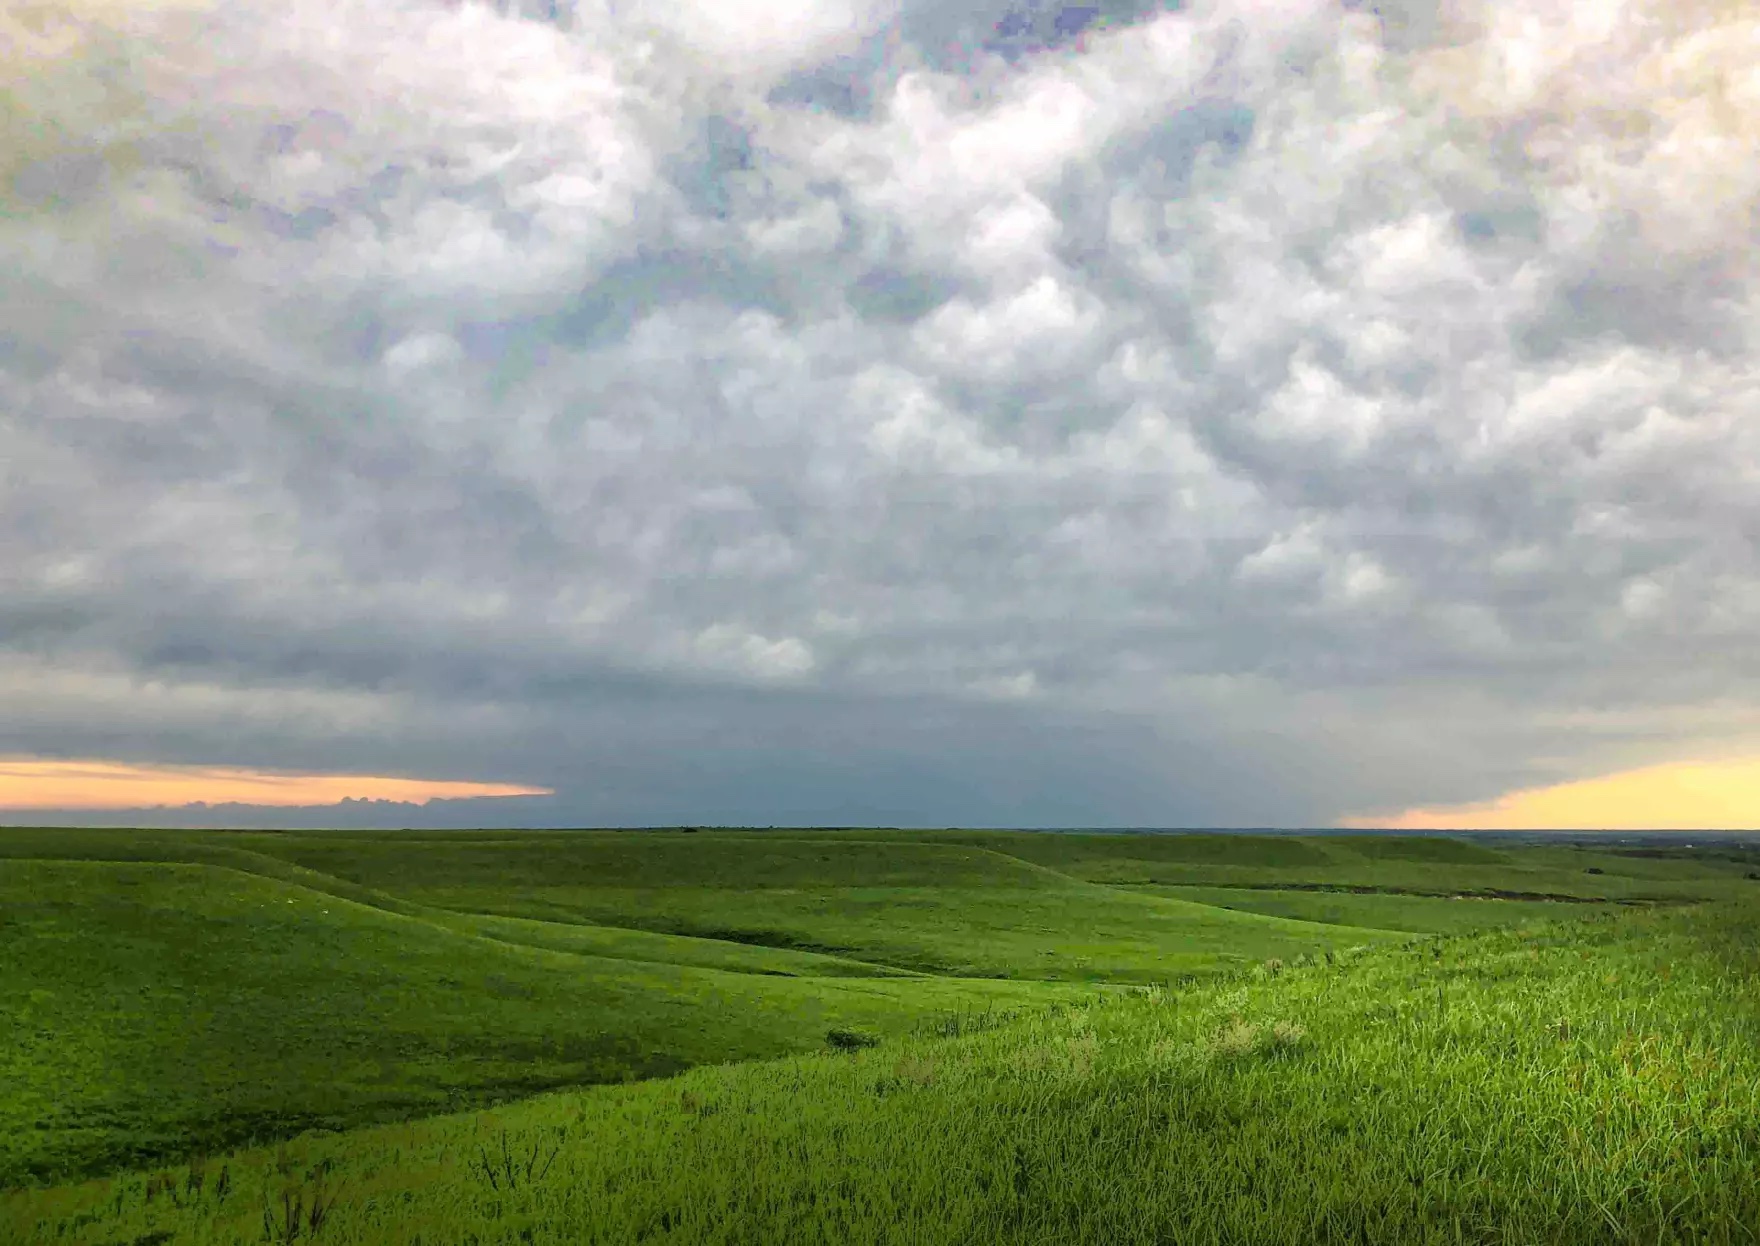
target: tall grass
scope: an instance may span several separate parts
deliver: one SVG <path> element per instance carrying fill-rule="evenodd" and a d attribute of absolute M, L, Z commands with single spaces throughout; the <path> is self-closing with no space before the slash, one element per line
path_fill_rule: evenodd
<path fill-rule="evenodd" d="M 225 1157 L 226 1191 L 177 1169 L 0 1198 L 0 1220 L 29 1242 L 189 1242 L 195 1246 L 261 1240 L 263 1211 L 321 1168 L 329 1205 L 315 1243 L 1095 1243 L 1731 1243 L 1760 1241 L 1760 914 L 1729 906 L 1682 912 L 1625 911 L 1536 929 L 1459 936 L 1259 966 L 1225 980 L 1133 992 L 846 1051 L 691 1072 L 666 1081 L 555 1094 L 502 1109 L 330 1136 Z"/>
<path fill-rule="evenodd" d="M 670 1074 L 695 1064 L 774 1057 L 817 1047 L 829 1026 L 898 1033 L 952 1010 L 1004 1007 L 1081 990 L 1049 984 L 913 978 L 796 977 L 611 958 L 519 943 L 456 929 L 287 883 L 210 865 L 0 860 L 0 1185 L 59 1181 L 323 1127 L 340 1128 L 478 1106 L 565 1086 Z"/>

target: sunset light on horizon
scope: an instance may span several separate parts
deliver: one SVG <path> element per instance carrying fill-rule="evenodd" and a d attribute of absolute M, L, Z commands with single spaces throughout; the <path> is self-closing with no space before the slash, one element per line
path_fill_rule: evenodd
<path fill-rule="evenodd" d="M 1557 785 L 1516 791 L 1490 801 L 1446 807 L 1413 809 L 1391 816 L 1345 818 L 1338 824 L 1344 828 L 1388 830 L 1760 830 L 1760 757 L 1710 762 L 1671 763 Z"/>
<path fill-rule="evenodd" d="M 0 759 L 0 812 L 36 810 L 106 810 L 234 803 L 259 806 L 300 807 L 334 804 L 346 799 L 392 801 L 426 805 L 430 800 L 551 795 L 551 789 L 518 785 L 360 775 L 278 773 L 223 767 L 128 764 L 108 761 Z"/>

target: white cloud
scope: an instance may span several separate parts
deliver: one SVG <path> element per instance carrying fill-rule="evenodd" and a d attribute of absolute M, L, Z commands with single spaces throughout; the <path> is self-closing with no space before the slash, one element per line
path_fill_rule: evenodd
<path fill-rule="evenodd" d="M 695 651 L 713 664 L 728 667 L 739 673 L 751 674 L 766 678 L 802 676 L 813 668 L 815 661 L 812 649 L 797 637 L 769 638 L 746 630 L 735 624 L 717 623 L 699 632 L 694 641 Z"/>
<path fill-rule="evenodd" d="M 974 691 L 985 697 L 1006 701 L 1029 700 L 1040 692 L 1035 672 L 1025 671 L 1007 675 L 1000 675 L 974 681 L 971 686 Z"/>
<path fill-rule="evenodd" d="M 1289 582 L 1320 573 L 1326 565 L 1324 546 L 1313 522 L 1308 522 L 1292 531 L 1276 535 L 1262 547 L 1243 559 L 1237 569 L 1237 575 L 1246 581 Z"/>
<path fill-rule="evenodd" d="M 1268 441 L 1294 445 L 1317 443 L 1336 447 L 1347 455 L 1356 456 L 1368 449 L 1381 428 L 1384 413 L 1380 404 L 1348 389 L 1336 375 L 1316 362 L 1313 351 L 1303 346 L 1290 360 L 1288 380 L 1266 399 L 1254 418 Z"/>
<path fill-rule="evenodd" d="M 403 380 L 411 374 L 459 361 L 462 353 L 456 341 L 447 334 L 418 332 L 406 336 L 384 353 L 383 364 L 394 379 Z"/>
<path fill-rule="evenodd" d="M 841 212 L 833 201 L 823 200 L 789 216 L 750 222 L 745 228 L 747 237 L 755 251 L 766 257 L 779 260 L 798 259 L 831 251 L 843 236 L 844 224 Z"/>
<path fill-rule="evenodd" d="M 880 28 L 900 7 L 896 0 L 734 0 L 609 0 L 618 23 L 664 33 L 701 64 L 718 72 L 767 83 L 790 67 L 823 59 L 857 45 L 863 37 Z"/>
<path fill-rule="evenodd" d="M 865 414 L 871 422 L 865 438 L 868 447 L 886 460 L 903 467 L 945 472 L 960 476 L 999 472 L 1023 466 L 1019 450 L 992 445 L 972 421 L 945 406 L 925 380 L 899 367 L 882 365 L 869 368 L 853 379 L 848 396 L 854 410 Z"/>
<path fill-rule="evenodd" d="M 913 333 L 918 350 L 929 364 L 945 374 L 981 381 L 1031 381 L 1048 373 L 1067 374 L 1073 366 L 1089 358 L 1105 323 L 1104 312 L 1091 297 L 1051 275 L 1043 275 L 1022 288 L 981 304 L 957 297 L 921 321 Z"/>
<path fill-rule="evenodd" d="M 1399 582 L 1372 557 L 1356 551 L 1346 556 L 1342 566 L 1334 569 L 1329 593 L 1337 603 L 1347 609 L 1358 609 L 1387 602 L 1399 592 Z"/>
<path fill-rule="evenodd" d="M 1020 193 L 1006 201 L 985 207 L 975 214 L 968 230 L 964 253 L 972 270 L 1007 281 L 1054 266 L 1051 250 L 1060 232 L 1060 222 L 1043 201 L 1030 194 Z"/>

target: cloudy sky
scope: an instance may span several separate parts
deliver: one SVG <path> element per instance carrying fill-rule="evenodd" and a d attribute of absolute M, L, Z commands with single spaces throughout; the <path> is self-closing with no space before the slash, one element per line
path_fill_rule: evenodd
<path fill-rule="evenodd" d="M 1026 0 L 11 0 L 0 5 L 0 819 L 436 824 L 1373 825 L 1760 825 L 1760 12 L 1744 0 L 1191 0 L 1099 0 L 1080 8 Z"/>

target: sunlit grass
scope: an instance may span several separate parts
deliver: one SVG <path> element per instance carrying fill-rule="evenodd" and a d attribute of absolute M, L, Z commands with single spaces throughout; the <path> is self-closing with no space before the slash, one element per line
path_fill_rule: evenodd
<path fill-rule="evenodd" d="M 1390 839 L 897 833 L 240 834 L 0 830 L 0 1185 L 99 1179 L 0 1194 L 0 1241 L 104 1243 L 830 1242 L 1739 1242 L 1760 1230 L 1760 882 L 1741 853 L 1669 858 L 1590 850 Z M 1578 901 L 1451 898 L 1472 891 L 1576 896 Z M 1352 922 L 1451 932 L 1429 939 Z"/>
<path fill-rule="evenodd" d="M 1529 901 L 1394 894 L 1363 894 L 1341 891 L 1302 891 L 1260 887 L 1148 886 L 1144 891 L 1240 911 L 1323 923 L 1416 933 L 1452 933 L 1548 922 L 1580 916 L 1574 906 L 1552 901 Z"/>
<path fill-rule="evenodd" d="M 1760 1219 L 1760 923 L 1750 911 L 1620 913 L 1536 931 L 1502 931 L 1253 969 L 1231 979 L 1031 1013 L 999 1027 L 951 1039 L 893 1037 L 869 1049 L 690 1072 L 669 1080 L 552 1095 L 496 1110 L 326 1137 L 65 1189 L 8 1195 L 0 1209 L 36 1241 L 132 1241 L 157 1232 L 197 1244 L 262 1240 L 264 1213 L 328 1199 L 320 1242 L 1241 1242 L 1749 1242 Z"/>
<path fill-rule="evenodd" d="M 951 1010 L 1008 1006 L 1071 991 L 1048 984 L 950 980 L 815 978 L 613 958 L 484 937 L 305 887 L 208 865 L 0 860 L 0 1185 L 75 1175 L 317 1126 L 334 1128 L 455 1108 L 567 1085 L 667 1074 L 704 1062 L 770 1057 L 812 1047 L 833 1024 L 891 1032 Z"/>

